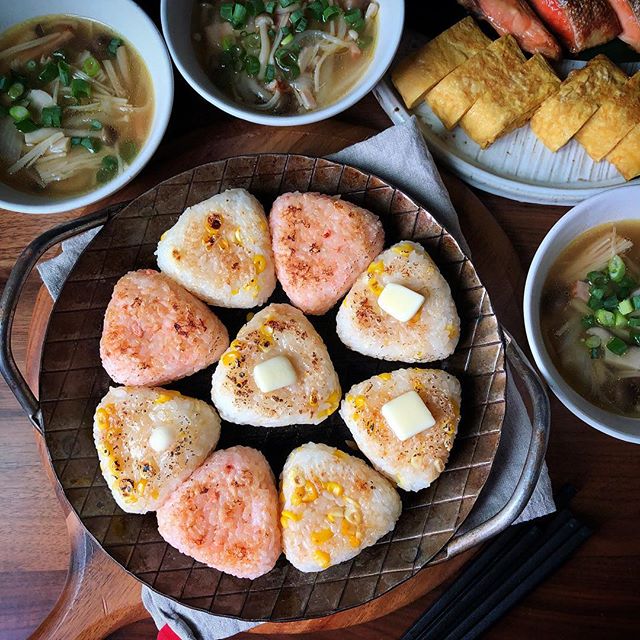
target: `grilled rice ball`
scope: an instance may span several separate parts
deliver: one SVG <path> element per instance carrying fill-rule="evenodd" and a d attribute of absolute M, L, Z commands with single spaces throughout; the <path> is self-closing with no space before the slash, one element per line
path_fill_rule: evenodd
<path fill-rule="evenodd" d="M 453 376 L 441 370 L 410 368 L 377 375 L 353 386 L 341 404 L 340 414 L 350 430 L 360 450 L 377 470 L 394 482 L 399 488 L 409 491 L 418 491 L 427 487 L 442 473 L 448 460 L 460 419 L 461 386 L 458 380 Z M 436 421 L 433 426 L 403 441 L 396 436 L 381 413 L 382 405 L 410 391 L 416 391 Z"/>
<path fill-rule="evenodd" d="M 308 443 L 294 450 L 287 459 L 281 475 L 281 520 L 284 552 L 288 560 L 301 572 L 316 572 L 351 559 L 393 529 L 402 509 L 400 497 L 388 481 L 362 461 L 335 448 L 322 444 Z"/>
<path fill-rule="evenodd" d="M 156 510 L 181 483 L 198 467 L 217 444 L 220 433 L 220 420 L 215 410 L 205 402 L 163 388 L 117 387 L 110 389 L 98 405 L 94 417 L 93 435 L 103 475 L 118 505 L 126 512 L 141 513 Z"/>
<path fill-rule="evenodd" d="M 196 296 L 212 305 L 236 308 L 250 308 L 264 304 L 273 292 L 276 283 L 273 254 L 267 220 L 263 207 L 256 198 L 244 189 L 229 189 L 202 202 L 187 208 L 174 225 L 162 235 L 156 251 L 158 265 L 161 270 Z"/>
<path fill-rule="evenodd" d="M 185 483 L 181 485 L 158 511 L 157 515 L 159 532 L 167 542 L 182 552 L 211 567 L 238 577 L 255 579 L 273 568 L 282 550 L 280 529 L 278 523 L 278 501 L 275 479 L 267 461 L 258 450 L 242 446 L 236 446 L 228 449 L 216 451 L 208 459 Z"/>
<path fill-rule="evenodd" d="M 161 385 L 190 375 L 216 362 L 229 343 L 227 330 L 214 313 L 203 303 L 164 274 L 148 269 L 128 273 L 117 282 L 106 311 L 100 349 L 103 367 L 116 383 L 128 385 L 151 386 Z"/>

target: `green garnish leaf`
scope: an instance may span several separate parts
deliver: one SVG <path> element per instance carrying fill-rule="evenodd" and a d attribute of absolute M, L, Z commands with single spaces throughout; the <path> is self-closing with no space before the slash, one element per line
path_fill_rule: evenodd
<path fill-rule="evenodd" d="M 233 12 L 234 2 L 223 2 L 220 6 L 220 15 L 223 21 L 231 22 L 233 18 Z"/>
<path fill-rule="evenodd" d="M 265 5 L 263 0 L 247 0 L 246 5 L 247 10 L 249 15 L 256 16 L 260 14 L 265 12 Z"/>
<path fill-rule="evenodd" d="M 29 60 L 25 65 L 25 67 L 27 71 L 32 73 L 33 72 L 37 69 L 37 62 L 34 60 Z"/>
<path fill-rule="evenodd" d="M 117 54 L 117 49 L 124 44 L 122 39 L 118 38 L 112 38 L 109 43 L 107 47 L 107 52 L 114 58 Z"/>
<path fill-rule="evenodd" d="M 632 318 L 628 318 L 628 326 L 634 329 L 636 329 L 640 328 L 640 318 L 636 317 L 630 317 Z"/>
<path fill-rule="evenodd" d="M 267 64 L 266 66 L 265 73 L 265 83 L 268 83 L 272 82 L 275 78 L 276 73 L 275 68 L 275 66 L 271 64 Z"/>
<path fill-rule="evenodd" d="M 283 8 L 285 8 L 293 4 L 299 0 L 280 0 L 280 6 Z"/>
<path fill-rule="evenodd" d="M 79 144 L 92 153 L 95 153 L 101 150 L 101 142 L 98 138 L 90 137 L 82 137 Z"/>
<path fill-rule="evenodd" d="M 625 316 L 630 314 L 634 309 L 633 302 L 629 299 L 625 299 L 618 304 L 618 310 L 621 314 Z"/>
<path fill-rule="evenodd" d="M 131 140 L 126 140 L 120 145 L 119 150 L 121 158 L 127 163 L 130 163 L 137 154 L 138 150 L 137 146 L 135 142 Z"/>
<path fill-rule="evenodd" d="M 23 106 L 16 105 L 9 108 L 9 114 L 15 122 L 20 122 L 29 118 L 30 114 L 27 108 Z"/>
<path fill-rule="evenodd" d="M 344 15 L 345 22 L 351 27 L 349 28 L 356 30 L 358 33 L 363 30 L 365 26 L 365 22 L 362 15 L 362 11 L 358 8 L 354 8 L 346 12 Z"/>
<path fill-rule="evenodd" d="M 112 179 L 117 174 L 118 168 L 118 159 L 112 155 L 108 155 L 103 158 L 101 162 L 101 166 L 96 175 L 97 181 L 100 183 L 105 183 Z"/>
<path fill-rule="evenodd" d="M 71 146 L 77 146 L 81 144 L 82 139 L 81 137 L 73 136 L 75 137 L 71 137 L 70 142 Z"/>
<path fill-rule="evenodd" d="M 87 98 L 91 96 L 91 88 L 90 84 L 86 81 L 82 79 L 78 78 L 74 78 L 71 83 L 71 90 L 72 94 L 75 98 L 79 99 L 83 97 L 87 97 Z"/>
<path fill-rule="evenodd" d="M 281 46 L 285 47 L 288 45 L 293 41 L 294 37 L 294 36 L 290 33 L 284 37 L 281 42 Z"/>
<path fill-rule="evenodd" d="M 602 303 L 603 308 L 612 311 L 616 310 L 619 302 L 617 296 L 613 295 L 603 300 Z"/>
<path fill-rule="evenodd" d="M 334 5 L 330 5 L 324 9 L 322 15 L 322 19 L 325 23 L 337 17 L 341 12 L 338 7 Z"/>
<path fill-rule="evenodd" d="M 40 83 L 47 84 L 55 79 L 59 74 L 58 66 L 54 61 L 49 61 L 42 69 L 37 78 Z"/>
<path fill-rule="evenodd" d="M 43 127 L 54 127 L 58 128 L 62 126 L 61 124 L 62 114 L 62 107 L 55 105 L 57 106 L 46 107 L 42 109 L 42 115 L 41 119 Z"/>
<path fill-rule="evenodd" d="M 275 10 L 276 6 L 276 2 L 275 0 L 271 0 L 265 3 L 265 12 L 271 14 L 273 14 Z"/>
<path fill-rule="evenodd" d="M 308 23 L 307 19 L 303 17 L 299 20 L 297 22 L 295 26 L 295 30 L 297 33 L 301 33 L 305 31 L 308 27 Z"/>
<path fill-rule="evenodd" d="M 242 29 L 246 25 L 246 21 L 248 13 L 247 8 L 243 5 L 237 2 L 233 5 L 233 11 L 231 21 L 230 21 L 235 30 Z"/>
<path fill-rule="evenodd" d="M 36 130 L 41 128 L 29 118 L 18 122 L 14 123 L 17 130 L 23 133 L 29 133 Z"/>
<path fill-rule="evenodd" d="M 84 61 L 82 65 L 83 71 L 90 77 L 95 77 L 99 73 L 100 69 L 100 65 L 97 59 L 92 56 L 88 56 Z"/>
<path fill-rule="evenodd" d="M 70 69 L 69 65 L 65 61 L 61 60 L 58 63 L 58 74 L 61 82 L 64 86 L 68 86 L 71 82 L 71 78 Z"/>
<path fill-rule="evenodd" d="M 602 326 L 609 327 L 614 326 L 615 322 L 615 314 L 612 312 L 605 309 L 598 309 L 595 314 L 595 317 L 598 324 Z"/>
<path fill-rule="evenodd" d="M 96 119 L 92 119 L 89 124 L 91 129 L 94 130 L 101 130 L 103 127 L 102 122 Z"/>
<path fill-rule="evenodd" d="M 609 351 L 619 356 L 623 356 L 628 350 L 628 345 L 621 339 L 617 337 L 613 337 L 609 341 L 606 346 Z"/>
<path fill-rule="evenodd" d="M 318 21 L 322 20 L 323 14 L 325 7 L 321 1 L 322 0 L 315 0 L 307 6 L 307 11 L 312 15 L 313 19 L 318 20 Z"/>
<path fill-rule="evenodd" d="M 596 319 L 594 315 L 586 315 L 582 317 L 581 322 L 583 327 L 586 328 L 590 328 L 596 325 Z"/>
<path fill-rule="evenodd" d="M 23 83 L 19 82 L 14 82 L 8 89 L 7 93 L 10 99 L 14 101 L 18 99 L 23 95 L 25 91 L 25 87 Z"/>
<path fill-rule="evenodd" d="M 626 272 L 626 268 L 624 262 L 620 256 L 615 255 L 609 260 L 608 267 L 608 272 L 611 279 L 615 282 L 620 282 L 624 276 Z"/>
<path fill-rule="evenodd" d="M 260 69 L 260 62 L 257 57 L 252 55 L 248 55 L 245 59 L 245 70 L 247 74 L 251 77 L 255 76 L 259 73 Z"/>
<path fill-rule="evenodd" d="M 640 295 L 633 295 L 631 299 L 633 305 L 635 310 L 640 310 Z"/>

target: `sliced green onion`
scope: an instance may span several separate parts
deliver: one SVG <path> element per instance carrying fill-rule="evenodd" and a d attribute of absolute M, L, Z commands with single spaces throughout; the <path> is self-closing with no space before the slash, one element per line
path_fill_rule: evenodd
<path fill-rule="evenodd" d="M 49 61 L 42 69 L 38 75 L 38 79 L 41 83 L 46 84 L 52 81 L 59 75 L 58 66 L 54 61 Z"/>
<path fill-rule="evenodd" d="M 264 76 L 265 83 L 269 83 L 273 81 L 275 78 L 275 66 L 271 64 L 267 64 L 266 66 L 265 73 L 265 78 Z"/>
<path fill-rule="evenodd" d="M 302 17 L 303 19 L 303 13 L 304 12 L 299 9 L 296 10 L 290 14 L 290 20 L 292 24 L 296 24 Z"/>
<path fill-rule="evenodd" d="M 36 70 L 37 66 L 37 62 L 34 60 L 29 60 L 25 65 L 26 70 L 30 72 L 34 72 Z"/>
<path fill-rule="evenodd" d="M 247 35 L 247 36 L 243 38 L 243 44 L 247 50 L 255 50 L 259 51 L 261 46 L 261 39 L 259 33 L 252 33 Z"/>
<path fill-rule="evenodd" d="M 333 19 L 337 17 L 340 13 L 340 9 L 334 5 L 330 5 L 324 9 L 322 15 L 322 19 L 324 22 L 328 22 Z"/>
<path fill-rule="evenodd" d="M 18 122 L 14 123 L 17 130 L 23 133 L 29 133 L 41 128 L 29 118 Z"/>
<path fill-rule="evenodd" d="M 58 73 L 61 83 L 65 86 L 69 86 L 71 81 L 70 68 L 68 64 L 65 61 L 61 60 L 58 63 Z"/>
<path fill-rule="evenodd" d="M 626 268 L 623 260 L 618 255 L 614 255 L 609 261 L 608 266 L 608 272 L 611 279 L 615 282 L 621 281 L 624 276 L 626 272 Z"/>
<path fill-rule="evenodd" d="M 587 303 L 587 306 L 594 311 L 602 308 L 602 301 L 594 296 L 590 296 L 590 297 Z"/>
<path fill-rule="evenodd" d="M 627 320 L 625 316 L 617 310 L 613 313 L 615 313 L 615 326 L 618 328 L 625 328 L 627 325 Z"/>
<path fill-rule="evenodd" d="M 618 309 L 621 314 L 626 316 L 631 313 L 634 309 L 633 302 L 629 299 L 625 299 L 618 304 Z"/>
<path fill-rule="evenodd" d="M 300 33 L 304 32 L 307 28 L 308 26 L 308 22 L 306 18 L 302 17 L 301 19 L 296 22 L 295 29 L 296 33 Z"/>
<path fill-rule="evenodd" d="M 247 0 L 246 6 L 248 11 L 249 15 L 257 16 L 265 11 L 265 5 L 263 0 Z"/>
<path fill-rule="evenodd" d="M 233 6 L 234 6 L 233 2 L 223 2 L 220 6 L 220 15 L 223 21 L 231 22 L 233 15 Z"/>
<path fill-rule="evenodd" d="M 104 127 L 103 126 L 100 120 L 94 119 L 92 119 L 89 123 L 91 129 L 94 130 L 100 130 Z"/>
<path fill-rule="evenodd" d="M 621 339 L 617 337 L 613 337 L 608 341 L 607 345 L 607 349 L 616 355 L 623 356 L 628 350 L 628 345 Z"/>
<path fill-rule="evenodd" d="M 118 161 L 116 157 L 112 155 L 108 155 L 103 158 L 101 162 L 101 166 L 96 175 L 97 181 L 101 183 L 107 182 L 112 179 L 116 175 L 118 168 Z"/>
<path fill-rule="evenodd" d="M 7 89 L 9 81 L 6 75 L 0 75 L 0 91 L 4 91 Z"/>
<path fill-rule="evenodd" d="M 601 338 L 598 336 L 592 335 L 594 336 L 589 336 L 585 341 L 585 346 L 590 349 L 592 349 L 597 348 L 601 346 Z"/>
<path fill-rule="evenodd" d="M 260 62 L 257 57 L 252 55 L 248 55 L 245 59 L 245 70 L 247 74 L 251 77 L 255 76 L 259 73 L 260 69 Z"/>
<path fill-rule="evenodd" d="M 74 78 L 71 83 L 71 90 L 72 94 L 75 98 L 90 97 L 91 95 L 91 89 L 90 84 L 86 81 L 82 79 L 78 78 Z"/>
<path fill-rule="evenodd" d="M 265 3 L 265 12 L 269 14 L 273 14 L 275 10 L 277 4 L 275 0 L 271 0 Z"/>
<path fill-rule="evenodd" d="M 640 310 L 640 295 L 635 295 L 631 297 L 631 301 L 633 305 L 635 310 Z"/>
<path fill-rule="evenodd" d="M 100 69 L 100 65 L 96 58 L 89 56 L 84 61 L 82 67 L 84 72 L 90 77 L 95 77 L 99 73 Z"/>
<path fill-rule="evenodd" d="M 315 0 L 307 6 L 307 11 L 311 14 L 314 19 L 319 21 L 322 20 L 323 12 L 325 7 L 320 0 Z"/>
<path fill-rule="evenodd" d="M 229 51 L 235 44 L 235 38 L 232 36 L 224 36 L 221 43 L 223 51 Z"/>
<path fill-rule="evenodd" d="M 363 18 L 361 10 L 357 7 L 346 12 L 344 15 L 345 20 L 350 27 L 358 32 L 362 31 L 365 26 L 365 22 Z"/>
<path fill-rule="evenodd" d="M 602 326 L 610 327 L 614 325 L 615 321 L 615 316 L 613 312 L 603 309 L 598 309 L 595 314 L 596 322 Z"/>
<path fill-rule="evenodd" d="M 46 107 L 42 109 L 41 123 L 45 127 L 54 127 L 58 128 L 61 127 L 62 111 L 62 107 L 55 105 L 51 107 Z"/>
<path fill-rule="evenodd" d="M 640 329 L 640 318 L 636 317 L 630 317 L 632 318 L 628 318 L 628 326 L 634 329 Z"/>
<path fill-rule="evenodd" d="M 80 142 L 80 146 L 82 146 L 90 152 L 93 153 L 100 151 L 101 147 L 101 143 L 98 138 L 88 137 L 83 137 Z"/>
<path fill-rule="evenodd" d="M 78 146 L 81 144 L 82 138 L 80 137 L 75 136 L 70 138 L 70 143 L 72 147 L 74 146 Z"/>
<path fill-rule="evenodd" d="M 606 309 L 611 311 L 616 310 L 619 302 L 617 296 L 613 295 L 608 297 L 602 301 L 602 306 Z"/>
<path fill-rule="evenodd" d="M 114 58 L 117 54 L 117 49 L 123 45 L 123 40 L 119 38 L 112 38 L 109 43 L 107 47 L 107 52 Z"/>
<path fill-rule="evenodd" d="M 605 291 L 605 289 L 600 287 L 592 287 L 590 292 L 592 296 L 600 300 L 604 297 Z"/>
<path fill-rule="evenodd" d="M 362 36 L 358 38 L 356 42 L 357 46 L 361 49 L 365 49 L 371 45 L 373 41 L 373 37 L 369 36 Z"/>
<path fill-rule="evenodd" d="M 231 23 L 235 30 L 240 29 L 245 26 L 248 12 L 245 6 L 237 2 L 233 5 L 233 11 Z"/>
<path fill-rule="evenodd" d="M 285 47 L 292 42 L 294 38 L 293 34 L 290 33 L 284 37 L 281 42 L 281 46 Z"/>
<path fill-rule="evenodd" d="M 599 359 L 601 356 L 601 350 L 598 346 L 598 348 L 594 348 L 590 350 L 590 355 L 591 359 Z"/>
<path fill-rule="evenodd" d="M 602 272 L 598 271 L 592 271 L 587 274 L 586 280 L 591 284 L 601 286 L 606 284 L 610 281 L 608 275 Z"/>
<path fill-rule="evenodd" d="M 284 8 L 285 8 L 293 4 L 299 0 L 280 0 L 279 2 L 281 7 Z"/>
<path fill-rule="evenodd" d="M 582 327 L 586 328 L 590 328 L 594 326 L 595 326 L 596 322 L 595 316 L 593 315 L 586 315 L 581 318 Z"/>
<path fill-rule="evenodd" d="M 635 346 L 640 346 L 640 333 L 636 333 L 631 336 L 631 339 Z"/>
<path fill-rule="evenodd" d="M 138 150 L 137 146 L 135 142 L 131 140 L 127 140 L 122 143 L 119 147 L 120 156 L 125 162 L 130 163 L 137 154 Z"/>
<path fill-rule="evenodd" d="M 627 274 L 625 274 L 618 284 L 620 287 L 633 289 L 637 287 L 637 282 L 631 277 Z"/>
<path fill-rule="evenodd" d="M 20 122 L 30 117 L 30 113 L 29 113 L 28 109 L 23 106 L 12 106 L 9 110 L 9 114 L 15 122 Z"/>
<path fill-rule="evenodd" d="M 11 100 L 16 100 L 22 96 L 25 90 L 24 85 L 20 82 L 14 82 L 9 88 L 7 92 L 8 95 Z"/>

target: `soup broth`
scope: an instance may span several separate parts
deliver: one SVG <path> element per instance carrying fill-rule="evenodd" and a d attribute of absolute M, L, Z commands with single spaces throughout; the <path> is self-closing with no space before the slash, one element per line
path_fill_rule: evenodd
<path fill-rule="evenodd" d="M 374 1 L 344 0 L 330 3 L 326 0 L 300 1 L 279 0 L 268 2 L 257 0 L 234 2 L 216 0 L 212 2 L 197 2 L 194 8 L 192 24 L 194 46 L 202 66 L 214 83 L 236 102 L 267 113 L 286 114 L 303 113 L 328 106 L 337 101 L 356 85 L 371 63 L 376 44 L 378 4 Z"/>
<path fill-rule="evenodd" d="M 19 190 L 64 197 L 95 189 L 124 171 L 146 141 L 153 116 L 153 86 L 144 62 L 133 47 L 106 26 L 88 19 L 64 16 L 44 16 L 15 26 L 0 36 L 0 180 Z"/>
<path fill-rule="evenodd" d="M 565 249 L 551 269 L 544 286 L 541 307 L 541 326 L 547 350 L 564 379 L 582 396 L 603 409 L 634 418 L 640 418 L 640 220 L 628 220 L 596 227 L 581 235 Z"/>

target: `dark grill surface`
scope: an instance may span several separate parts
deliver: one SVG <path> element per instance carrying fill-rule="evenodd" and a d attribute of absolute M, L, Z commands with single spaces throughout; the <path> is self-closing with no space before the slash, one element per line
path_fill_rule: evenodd
<path fill-rule="evenodd" d="M 271 154 L 239 157 L 207 164 L 165 181 L 115 214 L 78 260 L 54 308 L 44 344 L 40 388 L 46 440 L 57 476 L 71 505 L 98 543 L 122 566 L 152 588 L 187 605 L 223 615 L 259 620 L 284 621 L 325 615 L 365 603 L 413 576 L 440 552 L 467 516 L 488 476 L 498 443 L 504 415 L 506 375 L 500 330 L 487 293 L 454 239 L 424 210 L 405 195 L 374 176 L 326 160 L 294 155 Z M 445 472 L 430 488 L 417 493 L 402 493 L 404 508 L 395 530 L 355 558 L 317 574 L 301 574 L 281 556 L 275 569 L 257 580 L 238 579 L 209 568 L 174 550 L 158 534 L 155 515 L 126 514 L 117 507 L 102 477 L 92 437 L 93 412 L 111 383 L 100 362 L 98 347 L 105 309 L 116 281 L 131 269 L 157 268 L 154 252 L 161 233 L 174 224 L 184 208 L 231 187 L 245 187 L 260 199 L 267 211 L 277 194 L 297 190 L 338 194 L 379 214 L 386 229 L 387 246 L 403 238 L 422 242 L 450 284 L 462 321 L 462 335 L 456 354 L 439 365 L 461 378 L 463 393 L 460 428 Z M 223 423 L 219 449 L 238 443 L 254 447 L 264 452 L 277 477 L 290 450 L 308 441 L 323 442 L 349 450 L 350 433 L 336 412 L 320 425 L 266 429 Z M 354 353 L 342 345 L 335 332 L 335 312 L 310 319 L 326 342 L 344 391 L 364 378 L 407 365 L 376 360 Z M 209 402 L 212 367 L 169 386 Z M 246 310 L 215 309 L 233 336 L 246 320 Z M 270 301 L 287 301 L 279 286 Z"/>

